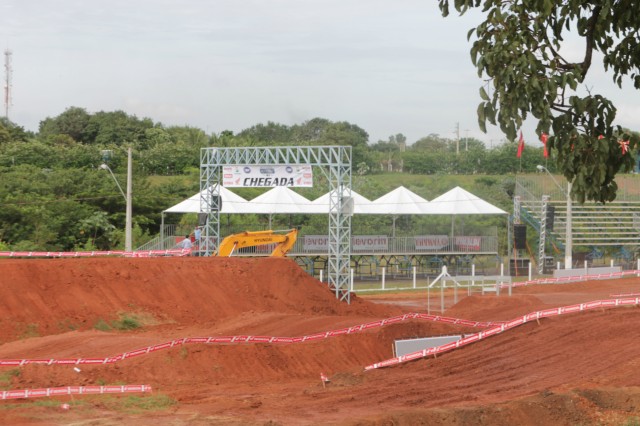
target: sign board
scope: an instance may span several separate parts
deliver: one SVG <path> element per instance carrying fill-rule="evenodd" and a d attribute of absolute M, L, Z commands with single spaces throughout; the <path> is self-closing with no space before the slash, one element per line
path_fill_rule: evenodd
<path fill-rule="evenodd" d="M 451 335 L 447 336 L 443 336 L 409 339 L 396 340 L 394 344 L 394 350 L 396 358 L 411 353 L 439 346 L 460 340 L 463 335 Z"/>
<path fill-rule="evenodd" d="M 278 186 L 295 187 L 313 187 L 313 182 L 312 165 L 229 165 L 223 167 L 223 174 L 222 185 L 226 187 L 274 187 Z"/>

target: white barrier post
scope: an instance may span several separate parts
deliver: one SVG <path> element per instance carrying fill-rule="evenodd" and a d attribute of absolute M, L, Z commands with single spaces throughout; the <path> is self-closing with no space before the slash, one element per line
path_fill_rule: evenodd
<path fill-rule="evenodd" d="M 533 263 L 529 262 L 528 267 L 528 280 L 531 281 L 532 279 L 532 264 Z"/>
<path fill-rule="evenodd" d="M 504 276 L 504 263 L 501 263 L 500 270 L 500 275 L 503 276 Z"/>
<path fill-rule="evenodd" d="M 475 286 L 475 264 L 472 264 L 471 274 L 472 276 L 472 286 Z"/>
<path fill-rule="evenodd" d="M 319 281 L 322 282 L 323 282 L 323 269 L 320 270 Z"/>
<path fill-rule="evenodd" d="M 416 287 L 416 283 L 417 273 L 416 274 L 417 269 L 416 266 L 413 266 L 412 271 L 413 269 L 413 289 L 417 288 Z"/>
<path fill-rule="evenodd" d="M 382 267 L 382 290 L 385 290 L 385 281 L 386 271 L 386 267 Z"/>
<path fill-rule="evenodd" d="M 560 267 L 560 263 L 558 260 L 556 269 L 558 269 L 559 271 Z"/>
<path fill-rule="evenodd" d="M 442 267 L 443 274 L 442 272 L 441 291 L 441 313 L 444 313 L 445 308 L 444 299 L 444 289 L 446 286 L 446 277 L 448 274 L 447 270 L 447 266 L 446 265 Z"/>
<path fill-rule="evenodd" d="M 353 292 L 354 290 L 354 269 L 352 268 L 350 268 L 350 292 Z"/>
<path fill-rule="evenodd" d="M 613 269 L 614 265 L 614 259 L 611 259 L 610 264 L 610 265 Z"/>
<path fill-rule="evenodd" d="M 586 259 L 584 262 L 584 275 L 588 275 L 588 262 Z"/>

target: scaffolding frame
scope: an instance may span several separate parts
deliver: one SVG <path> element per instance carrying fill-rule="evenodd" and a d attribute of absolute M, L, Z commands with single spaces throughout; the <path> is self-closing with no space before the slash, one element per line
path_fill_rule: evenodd
<path fill-rule="evenodd" d="M 238 147 L 220 148 L 210 147 L 201 149 L 200 174 L 200 211 L 207 214 L 207 220 L 203 230 L 201 249 L 207 256 L 213 254 L 220 241 L 220 221 L 221 199 L 215 192 L 222 182 L 222 166 L 237 165 L 258 165 L 303 164 L 320 167 L 329 183 L 330 193 L 328 225 L 327 282 L 330 289 L 340 301 L 350 302 L 349 281 L 350 275 L 349 271 L 351 251 L 351 217 L 353 213 L 353 204 L 351 196 L 352 146 L 287 146 L 285 147 Z"/>

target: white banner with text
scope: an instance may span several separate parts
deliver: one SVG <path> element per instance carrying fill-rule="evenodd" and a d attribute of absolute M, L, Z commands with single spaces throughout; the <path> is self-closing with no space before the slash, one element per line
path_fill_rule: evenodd
<path fill-rule="evenodd" d="M 223 166 L 223 176 L 222 185 L 226 187 L 274 187 L 278 186 L 295 187 L 313 187 L 313 182 L 312 165 L 230 165 L 228 166 Z"/>

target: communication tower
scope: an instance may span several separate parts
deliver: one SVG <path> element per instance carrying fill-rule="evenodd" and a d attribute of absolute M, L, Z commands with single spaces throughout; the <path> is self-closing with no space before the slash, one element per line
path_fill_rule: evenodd
<path fill-rule="evenodd" d="M 12 71 L 11 60 L 12 52 L 8 49 L 4 50 L 5 61 L 4 65 L 5 71 L 4 98 L 5 114 L 5 118 L 9 119 L 9 109 L 12 103 L 12 95 L 11 91 L 12 87 Z"/>

